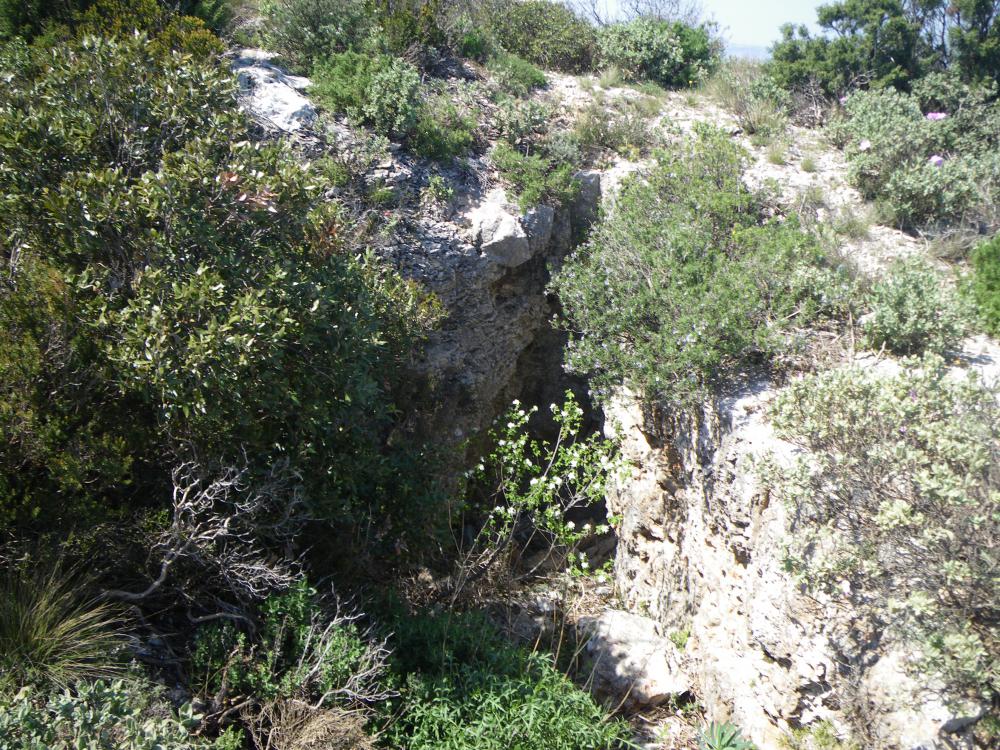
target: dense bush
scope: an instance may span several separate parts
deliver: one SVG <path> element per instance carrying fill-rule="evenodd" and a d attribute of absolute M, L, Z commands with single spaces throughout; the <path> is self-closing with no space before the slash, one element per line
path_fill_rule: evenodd
<path fill-rule="evenodd" d="M 90 750 L 192 750 L 197 747 L 206 750 L 235 750 L 241 746 L 239 734 L 229 731 L 213 742 L 194 737 L 191 732 L 197 728 L 200 718 L 187 703 L 174 713 L 159 688 L 143 679 L 84 683 L 60 693 L 36 694 L 26 689 L 11 700 L 0 703 L 0 732 L 5 750 L 38 750 L 42 748 L 86 748 Z"/>
<path fill-rule="evenodd" d="M 419 105 L 415 123 L 408 139 L 408 145 L 417 155 L 436 160 L 446 160 L 461 156 L 469 152 L 476 142 L 475 132 L 477 125 L 472 112 L 467 108 L 462 109 L 447 93 L 427 95 Z"/>
<path fill-rule="evenodd" d="M 508 53 L 500 53 L 489 59 L 487 66 L 494 81 L 505 91 L 515 96 L 522 97 L 527 95 L 534 89 L 545 86 L 547 81 L 544 73 L 529 62 L 515 55 Z"/>
<path fill-rule="evenodd" d="M 557 164 L 551 158 L 538 154 L 526 154 L 501 140 L 491 152 L 491 158 L 504 180 L 509 183 L 517 195 L 523 210 L 544 203 L 562 204 L 572 199 L 578 191 L 578 183 L 573 174 L 573 167 L 568 164 Z"/>
<path fill-rule="evenodd" d="M 375 56 L 354 52 L 345 52 L 333 55 L 314 69 L 312 92 L 319 104 L 333 111 L 345 113 L 360 124 L 366 125 L 383 135 L 403 137 L 411 130 L 416 120 L 420 85 L 420 74 L 412 65 L 398 58 L 386 56 Z"/>
<path fill-rule="evenodd" d="M 778 433 L 809 451 L 792 467 L 770 467 L 764 472 L 776 493 L 794 507 L 796 522 L 788 563 L 807 585 L 851 598 L 851 606 L 920 648 L 920 668 L 943 677 L 960 694 L 970 691 L 990 705 L 999 692 L 997 655 L 1000 651 L 1000 598 L 996 583 L 994 540 L 1000 538 L 1000 409 L 997 392 L 972 380 L 952 376 L 942 359 L 932 357 L 905 363 L 901 373 L 891 377 L 852 367 L 808 377 L 794 383 L 773 405 Z"/>
<path fill-rule="evenodd" d="M 575 371 L 595 373 L 594 384 L 604 389 L 623 383 L 655 401 L 684 405 L 705 394 L 711 385 L 777 358 L 795 347 L 793 329 L 825 316 L 843 314 L 849 306 L 853 287 L 843 270 L 827 270 L 817 243 L 790 219 L 782 222 L 766 219 L 762 197 L 747 190 L 741 179 L 745 156 L 724 133 L 702 127 L 695 139 L 682 141 L 670 151 L 661 152 L 651 173 L 624 185 L 613 212 L 594 228 L 587 243 L 568 259 L 552 284 L 566 311 L 565 327 L 571 334 L 567 360 Z"/>
<path fill-rule="evenodd" d="M 267 0 L 261 4 L 264 38 L 268 48 L 280 54 L 284 62 L 294 71 L 306 73 L 316 64 L 334 53 L 343 51 L 360 42 L 371 27 L 372 19 L 366 8 L 363 0 Z"/>
<path fill-rule="evenodd" d="M 578 17 L 563 4 L 549 0 L 527 0 L 523 2 L 495 2 L 487 6 L 487 15 L 484 19 L 498 43 L 503 49 L 545 69 L 552 69 L 570 73 L 579 73 L 591 69 L 595 45 L 595 33 L 593 27 Z"/>
<path fill-rule="evenodd" d="M 713 67 L 716 61 L 717 53 L 706 29 L 702 27 L 692 27 L 676 22 L 661 21 L 649 18 L 639 18 L 630 22 L 617 24 L 601 29 L 598 38 L 601 65 L 618 68 L 629 80 L 649 80 L 664 86 L 689 86 L 700 81 Z"/>
<path fill-rule="evenodd" d="M 385 653 L 380 645 L 366 642 L 353 620 L 325 610 L 315 591 L 302 581 L 287 592 L 271 596 L 262 606 L 261 621 L 251 634 L 230 622 L 206 624 L 196 634 L 190 669 L 194 688 L 209 702 L 225 696 L 236 696 L 261 703 L 278 699 L 295 698 L 319 707 L 338 704 L 346 708 L 357 708 L 385 694 L 380 684 L 384 676 Z"/>
<path fill-rule="evenodd" d="M 543 747 L 555 750 L 612 750 L 629 737 L 626 724 L 610 719 L 588 694 L 580 690 L 554 668 L 550 660 L 541 654 L 532 654 L 509 644 L 479 615 L 444 614 L 434 617 L 422 616 L 399 621 L 396 631 L 395 668 L 405 686 L 396 722 L 389 727 L 388 742 L 415 750 L 532 750 Z"/>
<path fill-rule="evenodd" d="M 947 85 L 948 79 L 930 79 L 918 94 L 906 94 L 891 90 L 855 93 L 846 100 L 843 119 L 830 126 L 834 139 L 844 147 L 849 161 L 848 177 L 866 198 L 878 200 L 899 224 L 909 227 L 945 222 L 964 223 L 995 220 L 993 206 L 1000 183 L 996 147 L 1000 140 L 1000 105 L 990 101 L 990 89 L 955 89 Z M 922 113 L 921 102 L 929 104 L 948 102 L 955 107 L 949 112 Z"/>
<path fill-rule="evenodd" d="M 817 18 L 823 33 L 813 36 L 805 27 L 783 26 L 781 39 L 773 46 L 770 70 L 782 86 L 796 88 L 815 82 L 829 95 L 838 96 L 856 87 L 894 87 L 905 91 L 921 76 L 947 67 L 966 81 L 998 80 L 1000 45 L 1000 25 L 996 21 L 996 3 L 976 0 L 932 0 L 911 4 L 898 0 L 842 0 L 818 7 Z"/>
<path fill-rule="evenodd" d="M 864 326 L 865 333 L 869 346 L 877 349 L 883 347 L 897 354 L 947 353 L 958 347 L 968 327 L 969 313 L 962 298 L 944 284 L 935 268 L 921 258 L 901 260 L 892 266 L 888 275 L 873 285 L 870 302 L 871 312 Z"/>
<path fill-rule="evenodd" d="M 1000 334 L 1000 238 L 995 238 L 978 246 L 973 253 L 972 258 L 974 270 L 973 281 L 973 293 L 981 317 L 988 331 L 994 335 Z"/>
<path fill-rule="evenodd" d="M 46 64 L 14 75 L 0 94 L 0 194 L 13 254 L 4 256 L 4 275 L 13 282 L 0 298 L 1 433 L 6 447 L 0 460 L 0 504 L 4 524 L 85 525 L 168 500 L 170 466 L 194 454 L 205 464 L 249 462 L 253 475 L 287 459 L 302 474 L 316 516 L 349 524 L 378 505 L 382 482 L 394 482 L 393 454 L 382 451 L 382 430 L 391 423 L 391 398 L 386 390 L 409 324 L 421 317 L 416 289 L 342 247 L 348 220 L 336 204 L 324 203 L 322 171 L 301 164 L 280 146 L 254 147 L 237 109 L 234 82 L 220 70 L 174 56 L 163 58 L 140 36 L 116 42 L 97 40 L 57 48 L 46 55 Z"/>

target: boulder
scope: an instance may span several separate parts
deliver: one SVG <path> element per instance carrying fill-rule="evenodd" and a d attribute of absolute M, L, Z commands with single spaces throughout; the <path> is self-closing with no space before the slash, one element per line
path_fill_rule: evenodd
<path fill-rule="evenodd" d="M 655 620 L 624 611 L 609 610 L 597 617 L 581 618 L 580 627 L 586 639 L 586 652 L 593 662 L 593 687 L 597 695 L 616 704 L 621 703 L 632 710 L 663 704 L 672 696 L 678 696 L 690 690 L 691 684 L 681 664 L 681 654 L 670 640 L 662 636 Z"/>
<path fill-rule="evenodd" d="M 478 246 L 483 256 L 503 267 L 512 268 L 519 266 L 532 257 L 532 245 L 518 216 L 513 215 L 506 207 L 505 195 L 501 189 L 490 193 L 486 200 L 471 211 L 468 217 L 472 227 L 473 242 Z M 551 235 L 551 221 L 549 231 Z"/>
<path fill-rule="evenodd" d="M 300 92 L 312 84 L 308 78 L 290 75 L 270 62 L 271 54 L 262 50 L 243 49 L 230 66 L 237 75 L 244 107 L 265 123 L 281 131 L 290 133 L 312 123 L 316 115 L 315 106 Z"/>

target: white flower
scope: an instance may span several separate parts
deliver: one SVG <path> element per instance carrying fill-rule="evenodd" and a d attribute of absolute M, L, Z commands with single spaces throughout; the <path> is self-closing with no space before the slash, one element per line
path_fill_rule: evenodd
<path fill-rule="evenodd" d="M 530 481 L 530 485 L 533 486 L 535 486 L 538 482 L 538 478 L 536 477 L 537 478 L 532 478 Z"/>
<path fill-rule="evenodd" d="M 588 532 L 590 531 L 592 527 L 590 523 L 586 523 L 582 528 L 583 531 Z"/>
<path fill-rule="evenodd" d="M 552 481 L 552 483 L 556 486 L 560 486 L 563 482 L 562 478 L 557 476 Z"/>
<path fill-rule="evenodd" d="M 570 530 L 576 529 L 575 528 L 575 523 L 572 521 L 567 521 L 566 524 L 566 528 Z"/>
<path fill-rule="evenodd" d="M 581 568 L 585 570 L 589 568 L 589 564 L 587 560 L 585 559 L 580 562 Z"/>
<path fill-rule="evenodd" d="M 513 422 L 508 422 L 507 424 L 507 428 L 509 429 L 513 429 L 515 427 L 515 423 Z"/>

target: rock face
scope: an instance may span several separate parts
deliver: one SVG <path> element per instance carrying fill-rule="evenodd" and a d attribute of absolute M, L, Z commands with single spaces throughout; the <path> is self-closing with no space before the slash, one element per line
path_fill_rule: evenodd
<path fill-rule="evenodd" d="M 642 709 L 662 704 L 672 697 L 678 697 L 689 691 L 691 686 L 687 675 L 681 665 L 681 655 L 674 644 L 662 635 L 658 625 L 654 620 L 625 611 L 609 610 L 596 617 L 581 618 L 579 626 L 587 640 L 585 650 L 592 662 L 593 674 L 593 689 L 596 695 L 614 704 L 621 702 L 627 709 Z"/>
<path fill-rule="evenodd" d="M 409 221 L 383 253 L 405 276 L 417 280 L 438 297 L 448 316 L 431 336 L 413 371 L 433 389 L 433 397 L 427 399 L 438 411 L 421 413 L 422 429 L 455 441 L 476 435 L 525 388 L 525 378 L 538 377 L 538 359 L 530 349 L 548 327 L 552 312 L 545 291 L 550 271 L 571 248 L 574 224 L 570 211 L 541 206 L 522 212 L 499 187 L 483 191 L 474 185 L 456 183 L 456 209 L 446 218 L 433 219 L 423 214 Z M 558 356 L 551 364 L 553 380 L 559 377 Z"/>
<path fill-rule="evenodd" d="M 242 99 L 247 110 L 265 124 L 286 133 L 291 133 L 311 124 L 316 116 L 316 111 L 312 104 L 301 92 L 312 83 L 308 78 L 290 75 L 271 63 L 272 54 L 261 50 L 244 48 L 233 61 L 231 67 L 239 82 Z"/>
<path fill-rule="evenodd" d="M 713 720 L 733 720 L 761 748 L 778 748 L 790 730 L 824 719 L 842 731 L 863 729 L 864 746 L 909 750 L 968 747 L 960 734 L 951 733 L 968 719 L 950 712 L 938 697 L 919 691 L 904 670 L 906 657 L 833 602 L 807 596 L 783 568 L 783 549 L 788 527 L 787 508 L 763 492 L 752 468 L 753 458 L 769 451 L 779 462 L 793 455 L 793 447 L 777 438 L 766 418 L 766 406 L 776 393 L 767 381 L 758 381 L 707 406 L 697 419 L 670 419 L 644 412 L 626 391 L 607 410 L 609 429 L 621 436 L 625 455 L 637 470 L 608 494 L 609 511 L 621 516 L 615 583 L 626 607 L 655 619 L 666 632 L 689 630 L 687 669 L 697 694 Z"/>

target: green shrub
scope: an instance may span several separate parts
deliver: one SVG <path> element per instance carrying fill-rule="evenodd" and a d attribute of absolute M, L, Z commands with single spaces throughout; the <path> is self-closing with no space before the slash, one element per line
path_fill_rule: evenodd
<path fill-rule="evenodd" d="M 348 708 L 356 707 L 382 692 L 379 683 L 383 676 L 385 655 L 380 646 L 373 646 L 366 642 L 352 620 L 325 612 L 314 590 L 303 581 L 285 593 L 271 596 L 263 603 L 260 624 L 251 635 L 230 623 L 205 625 L 197 632 L 191 659 L 191 673 L 194 686 L 202 696 L 211 699 L 225 689 L 230 695 L 248 697 L 261 702 L 292 697 L 327 707 L 337 703 Z"/>
<path fill-rule="evenodd" d="M 693 28 L 684 24 L 642 17 L 632 21 L 604 27 L 598 35 L 601 65 L 616 67 L 628 80 L 649 80 L 664 86 L 689 86 L 700 81 L 713 67 L 716 55 L 705 28 Z"/>
<path fill-rule="evenodd" d="M 974 272 L 972 284 L 973 294 L 981 316 L 988 331 L 994 335 L 1000 334 L 1000 238 L 995 238 L 978 246 L 973 253 L 972 258 Z"/>
<path fill-rule="evenodd" d="M 488 61 L 487 66 L 495 82 L 499 85 L 501 89 L 515 96 L 520 97 L 526 96 L 534 89 L 545 86 L 547 81 L 544 73 L 529 62 L 515 55 L 508 53 L 501 53 L 494 56 Z"/>
<path fill-rule="evenodd" d="M 942 678 L 956 696 L 974 694 L 988 705 L 1000 692 L 996 659 L 1000 649 L 1000 593 L 996 585 L 995 554 L 982 541 L 1000 536 L 1000 408 L 996 389 L 951 373 L 948 364 L 934 355 L 905 363 L 899 375 L 888 376 L 854 366 L 796 380 L 776 401 L 772 413 L 778 434 L 808 451 L 790 467 L 766 463 L 761 471 L 773 493 L 790 504 L 796 523 L 786 564 L 807 587 L 849 599 L 847 604 L 877 627 L 916 647 L 920 657 L 911 666 Z"/>
<path fill-rule="evenodd" d="M 0 432 L 6 449 L 0 454 L 0 523 L 62 529 L 128 516 L 141 508 L 169 501 L 170 468 L 195 453 L 206 467 L 248 461 L 252 478 L 267 474 L 275 463 L 288 460 L 302 476 L 314 515 L 350 526 L 410 483 L 393 472 L 401 453 L 382 444 L 394 410 L 389 387 L 410 346 L 407 340 L 423 295 L 369 257 L 343 250 L 352 228 L 344 210 L 324 198 L 323 166 L 304 165 L 281 144 L 255 147 L 237 107 L 235 84 L 227 72 L 176 56 L 164 59 L 140 36 L 115 41 L 89 40 L 45 52 L 45 64 L 14 74 L 0 92 L 0 199 L 9 234 L 22 249 L 12 273 L 15 287 L 0 297 Z"/>
<path fill-rule="evenodd" d="M 869 304 L 872 311 L 863 325 L 867 344 L 874 349 L 884 348 L 897 354 L 921 354 L 925 352 L 943 354 L 958 348 L 968 328 L 970 313 L 964 300 L 939 278 L 939 272 L 920 257 L 897 261 L 891 268 L 887 276 L 873 285 Z"/>
<path fill-rule="evenodd" d="M 751 742 L 745 741 L 738 727 L 730 723 L 713 723 L 703 728 L 699 735 L 698 744 L 699 750 L 755 750 L 755 745 Z"/>
<path fill-rule="evenodd" d="M 706 84 L 706 90 L 720 105 L 734 114 L 740 127 L 749 135 L 760 134 L 770 137 L 783 133 L 787 128 L 788 112 L 790 105 L 790 95 L 778 86 L 759 63 L 747 60 L 728 60 L 721 64 Z"/>
<path fill-rule="evenodd" d="M 266 46 L 281 55 L 283 61 L 295 72 L 307 73 L 315 64 L 338 52 L 344 51 L 361 41 L 371 26 L 371 19 L 365 8 L 363 0 L 266 0 L 260 5 L 264 22 L 262 26 Z"/>
<path fill-rule="evenodd" d="M 508 97 L 498 97 L 494 118 L 494 124 L 500 136 L 512 146 L 525 150 L 530 149 L 539 139 L 547 134 L 554 112 L 551 106 L 534 100 L 525 100 Z"/>
<path fill-rule="evenodd" d="M 5 750 L 38 750 L 42 748 L 85 748 L 95 750 L 228 750 L 241 746 L 239 734 L 229 730 L 214 742 L 198 738 L 190 734 L 199 726 L 200 718 L 187 703 L 174 713 L 160 688 L 144 680 L 80 683 L 60 693 L 36 694 L 26 689 L 11 700 L 0 703 L 0 732 Z"/>
<path fill-rule="evenodd" d="M 545 69 L 552 69 L 570 73 L 579 73 L 591 69 L 595 42 L 594 28 L 579 18 L 563 4 L 549 0 L 527 0 L 523 2 L 495 2 L 487 7 L 487 16 L 484 20 L 503 49 Z"/>
<path fill-rule="evenodd" d="M 835 141 L 844 147 L 849 163 L 848 177 L 867 199 L 877 199 L 886 209 L 889 216 L 905 227 L 950 222 L 970 223 L 992 219 L 994 198 L 1000 188 L 1000 174 L 995 149 L 1000 140 L 1000 106 L 988 100 L 988 93 L 982 89 L 957 89 L 947 87 L 938 82 L 922 88 L 920 95 L 926 103 L 961 101 L 956 109 L 939 120 L 930 120 L 921 112 L 921 100 L 918 96 L 887 90 L 855 93 L 848 98 L 844 107 L 845 117 L 831 126 L 831 133 Z"/>
<path fill-rule="evenodd" d="M 425 48 L 436 48 L 445 46 L 446 37 L 438 22 L 441 4 L 440 0 L 378 0 L 370 4 L 376 8 L 374 15 L 379 27 L 379 33 L 375 41 L 384 51 L 394 55 L 405 55 L 414 47 Z"/>
<path fill-rule="evenodd" d="M 406 136 L 416 122 L 420 83 L 420 74 L 413 66 L 400 59 L 386 56 L 374 56 L 353 52 L 334 54 L 314 69 L 312 93 L 319 104 L 330 110 L 343 113 L 383 135 Z"/>
<path fill-rule="evenodd" d="M 526 210 L 531 207 L 547 202 L 561 204 L 571 200 L 576 194 L 579 188 L 577 180 L 573 177 L 573 169 L 571 165 L 554 163 L 551 159 L 538 154 L 526 155 L 502 140 L 496 145 L 491 153 L 491 158 L 504 180 L 508 182 L 517 194 L 522 208 Z"/>
<path fill-rule="evenodd" d="M 434 617 L 422 616 L 404 618 L 396 626 L 395 668 L 405 686 L 395 720 L 386 734 L 390 745 L 419 750 L 450 748 L 457 750 L 526 750 L 543 747 L 558 750 L 611 750 L 629 738 L 626 724 L 611 719 L 590 697 L 557 671 L 548 658 L 511 646 L 479 615 L 446 614 Z"/>
<path fill-rule="evenodd" d="M 418 108 L 415 124 L 409 137 L 408 144 L 415 153 L 426 158 L 438 160 L 447 160 L 467 154 L 475 144 L 476 138 L 475 133 L 477 125 L 471 113 L 461 111 L 447 94 L 436 94 L 425 98 Z"/>
<path fill-rule="evenodd" d="M 623 186 L 614 211 L 595 226 L 587 243 L 567 260 L 552 285 L 564 308 L 570 341 L 566 360 L 573 371 L 594 373 L 594 383 L 602 393 L 622 382 L 653 401 L 684 405 L 703 397 L 714 384 L 767 363 L 795 348 L 794 330 L 825 318 L 845 315 L 852 305 L 853 283 L 843 268 L 828 268 L 816 241 L 791 219 L 780 222 L 767 220 L 762 197 L 747 190 L 741 179 L 746 155 L 722 132 L 700 126 L 696 138 L 679 142 L 672 150 L 659 153 L 652 172 Z"/>
<path fill-rule="evenodd" d="M 115 654 L 122 645 L 120 624 L 112 607 L 88 597 L 79 590 L 81 580 L 58 566 L 35 570 L 32 574 L 7 569 L 0 577 L 0 696 L 28 684 L 64 688 L 83 679 L 111 676 L 121 669 L 115 665 Z"/>

